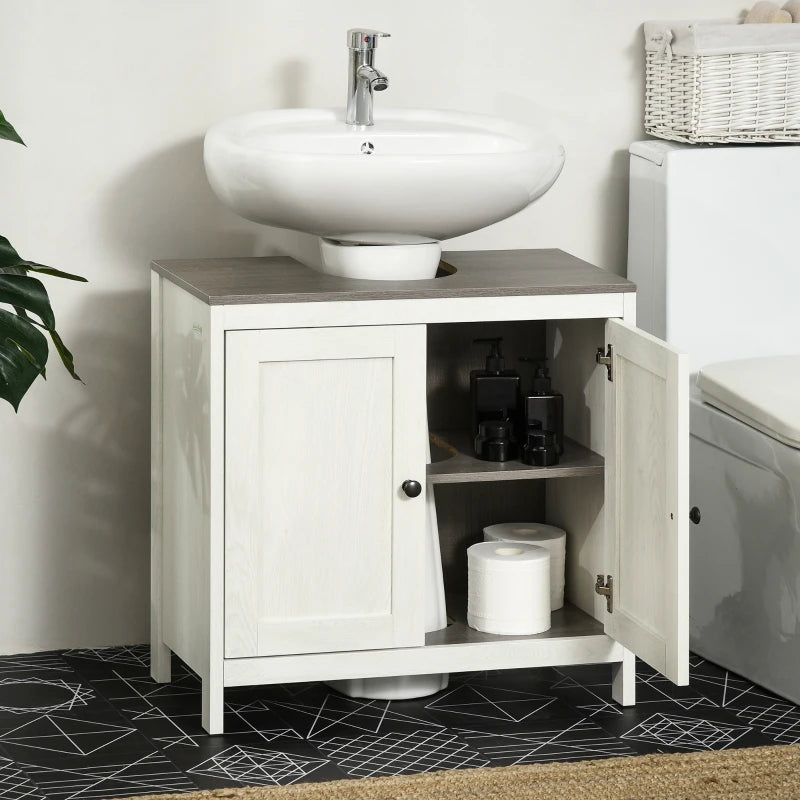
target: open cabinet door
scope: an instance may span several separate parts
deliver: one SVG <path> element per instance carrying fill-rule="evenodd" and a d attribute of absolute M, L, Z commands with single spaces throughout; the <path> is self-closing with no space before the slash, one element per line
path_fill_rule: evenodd
<path fill-rule="evenodd" d="M 606 472 L 605 507 L 613 584 L 611 613 L 607 614 L 605 629 L 609 635 L 678 685 L 688 684 L 689 573 L 688 510 L 689 437 L 688 358 L 664 342 L 619 320 L 611 319 L 606 324 L 607 343 L 611 348 L 611 373 L 606 392 Z"/>

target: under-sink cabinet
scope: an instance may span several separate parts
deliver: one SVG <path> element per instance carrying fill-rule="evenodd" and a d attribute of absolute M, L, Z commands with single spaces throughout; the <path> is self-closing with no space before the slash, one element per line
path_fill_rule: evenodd
<path fill-rule="evenodd" d="M 688 368 L 685 356 L 635 327 L 635 285 L 557 250 L 445 252 L 439 278 L 421 281 L 355 281 L 324 275 L 286 257 L 157 261 L 152 268 L 152 676 L 168 682 L 174 652 L 203 680 L 203 727 L 210 733 L 223 733 L 224 688 L 233 686 L 605 662 L 613 665 L 613 697 L 624 706 L 634 703 L 635 655 L 679 685 L 688 683 Z M 553 614 L 551 630 L 535 636 L 494 636 L 466 626 L 466 546 L 481 539 L 483 523 L 541 520 L 567 529 L 566 605 Z M 565 395 L 565 453 L 551 468 L 480 461 L 472 456 L 469 432 L 469 369 L 480 367 L 483 353 L 470 342 L 488 333 L 503 336 L 517 355 L 548 355 L 555 387 Z M 426 494 L 435 491 L 450 625 L 432 633 L 424 632 Z"/>

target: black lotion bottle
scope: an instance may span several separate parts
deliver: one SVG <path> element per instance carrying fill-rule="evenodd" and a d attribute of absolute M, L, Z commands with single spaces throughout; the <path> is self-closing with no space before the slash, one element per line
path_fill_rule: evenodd
<path fill-rule="evenodd" d="M 563 395 L 552 389 L 546 358 L 536 358 L 524 357 L 519 360 L 530 362 L 534 365 L 534 373 L 529 391 L 522 398 L 520 438 L 524 441 L 529 431 L 551 432 L 553 445 L 558 456 L 563 455 L 564 445 L 564 426 Z"/>
<path fill-rule="evenodd" d="M 502 349 L 502 337 L 477 339 L 474 343 L 486 343 L 490 345 L 490 351 L 486 358 L 485 369 L 470 371 L 470 385 L 472 416 L 472 434 L 476 456 L 482 460 L 505 461 L 517 458 L 516 423 L 520 406 L 520 376 L 515 370 L 506 369 Z"/>

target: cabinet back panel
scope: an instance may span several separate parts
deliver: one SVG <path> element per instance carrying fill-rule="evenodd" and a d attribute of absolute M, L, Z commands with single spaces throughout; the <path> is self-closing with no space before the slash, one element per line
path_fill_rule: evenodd
<path fill-rule="evenodd" d="M 468 430 L 471 423 L 470 392 L 470 370 L 484 368 L 488 345 L 472 343 L 475 338 L 502 336 L 506 367 L 519 370 L 525 388 L 530 378 L 530 366 L 519 362 L 519 356 L 537 356 L 545 354 L 545 321 L 501 322 L 429 324 L 427 374 L 429 427 L 433 430 Z M 446 591 L 464 593 L 467 586 L 466 547 L 483 540 L 483 526 L 505 522 L 539 521 L 544 519 L 544 481 L 513 481 L 501 482 L 436 485 L 435 492 Z"/>
<path fill-rule="evenodd" d="M 545 481 L 522 481 L 500 482 L 493 481 L 485 483 L 435 485 L 435 492 L 441 550 L 446 591 L 463 594 L 467 587 L 467 566 L 466 549 L 472 544 L 483 541 L 483 528 L 489 525 L 507 522 L 524 522 L 539 521 L 544 518 L 544 505 Z"/>
<path fill-rule="evenodd" d="M 506 367 L 519 370 L 525 387 L 531 374 L 529 366 L 519 362 L 519 356 L 545 356 L 545 321 L 524 321 L 520 322 L 458 323 L 427 325 L 428 349 L 427 380 L 429 426 L 430 430 L 467 430 L 471 420 L 470 397 L 470 370 L 484 368 L 489 346 L 485 343 L 474 343 L 473 339 L 502 336 Z"/>

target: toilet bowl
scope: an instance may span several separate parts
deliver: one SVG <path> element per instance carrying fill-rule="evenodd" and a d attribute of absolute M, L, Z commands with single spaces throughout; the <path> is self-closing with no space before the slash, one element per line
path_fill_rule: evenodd
<path fill-rule="evenodd" d="M 701 511 L 701 519 L 691 536 L 690 645 L 697 654 L 800 704 L 800 470 L 800 356 L 739 360 L 705 368 L 711 374 L 716 366 L 723 378 L 710 383 L 701 370 L 690 402 L 692 501 Z M 751 387 L 746 399 L 731 389 L 730 375 Z M 780 406 L 796 392 L 794 405 Z"/>

